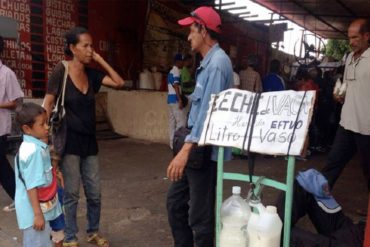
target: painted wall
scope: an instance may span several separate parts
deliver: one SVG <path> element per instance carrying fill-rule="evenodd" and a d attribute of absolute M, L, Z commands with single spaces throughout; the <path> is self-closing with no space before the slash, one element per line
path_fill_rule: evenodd
<path fill-rule="evenodd" d="M 4 53 L 0 54 L 0 59 L 16 73 L 21 86 L 28 98 L 43 98 L 50 73 L 59 61 L 65 59 L 64 52 L 64 33 L 74 26 L 80 26 L 87 27 L 93 38 L 95 50 L 100 54 L 126 79 L 135 79 L 141 67 L 142 59 L 141 45 L 144 34 L 147 8 L 147 0 L 133 1 L 98 0 L 0 0 L 0 16 L 19 23 L 16 31 L 19 35 L 19 39 L 5 37 Z M 94 62 L 91 66 L 97 66 Z M 3 35 L 1 28 L 0 35 Z"/>
<path fill-rule="evenodd" d="M 168 144 L 169 140 L 168 133 L 168 121 L 167 92 L 147 91 L 143 90 L 125 91 L 119 91 L 103 87 L 96 98 L 96 110 L 97 118 L 102 117 L 107 117 L 112 125 L 115 132 L 133 138 L 160 143 Z M 27 98 L 23 102 L 31 102 L 42 105 L 43 99 Z"/>
<path fill-rule="evenodd" d="M 18 28 L 19 40 L 5 39 L 4 50 L 0 57 L 4 63 L 14 70 L 27 97 L 42 97 L 44 93 L 48 76 L 56 63 L 64 58 L 62 34 L 75 25 L 83 25 L 87 23 L 82 20 L 87 17 L 87 1 L 83 2 L 76 0 L 0 0 L 0 16 L 9 18 L 18 22 Z M 86 11 L 79 11 L 83 9 Z"/>
<path fill-rule="evenodd" d="M 107 113 L 115 131 L 120 134 L 130 136 L 128 137 L 167 144 L 169 142 L 168 131 L 168 110 L 166 100 L 167 102 L 167 92 L 158 92 L 139 90 L 141 91 L 119 91 L 108 89 L 103 90 L 108 92 L 107 101 Z"/>

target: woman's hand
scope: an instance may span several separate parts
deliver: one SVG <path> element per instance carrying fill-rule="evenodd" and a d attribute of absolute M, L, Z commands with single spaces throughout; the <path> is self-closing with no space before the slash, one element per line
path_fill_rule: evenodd
<path fill-rule="evenodd" d="M 103 59 L 99 54 L 94 51 L 93 52 L 92 57 L 94 61 L 100 64 Z"/>
<path fill-rule="evenodd" d="M 124 81 L 118 73 L 102 58 L 99 54 L 94 51 L 93 52 L 93 60 L 98 63 L 99 63 L 100 66 L 107 71 L 108 75 L 103 78 L 102 84 L 106 86 L 118 89 L 123 87 L 123 86 L 125 82 Z"/>
<path fill-rule="evenodd" d="M 56 171 L 56 176 L 59 181 L 59 183 L 60 187 L 64 189 L 64 178 L 62 173 L 59 169 L 58 167 Z"/>

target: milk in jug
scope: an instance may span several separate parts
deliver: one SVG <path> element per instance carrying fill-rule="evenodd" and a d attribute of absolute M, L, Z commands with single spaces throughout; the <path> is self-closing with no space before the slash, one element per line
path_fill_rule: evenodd
<path fill-rule="evenodd" d="M 220 234 L 220 247 L 247 247 L 248 245 L 247 226 L 250 215 L 250 207 L 246 201 L 240 196 L 241 188 L 238 186 L 233 186 L 232 191 L 233 195 L 224 201 L 221 208 L 221 220 L 222 226 Z"/>
<path fill-rule="evenodd" d="M 282 222 L 277 213 L 277 210 L 275 206 L 267 206 L 266 208 L 260 203 L 255 207 L 259 210 L 259 214 L 252 212 L 248 225 L 248 229 L 249 247 L 280 247 L 280 242 L 282 226 Z"/>

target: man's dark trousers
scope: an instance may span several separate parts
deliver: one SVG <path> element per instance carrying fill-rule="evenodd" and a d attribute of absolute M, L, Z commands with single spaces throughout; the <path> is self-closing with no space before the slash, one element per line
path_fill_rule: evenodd
<path fill-rule="evenodd" d="M 341 126 L 339 126 L 336 135 L 333 145 L 328 157 L 326 166 L 322 169 L 322 173 L 327 179 L 331 188 L 333 188 L 334 185 L 347 163 L 353 158 L 357 151 L 360 153 L 361 164 L 368 188 L 370 191 L 370 179 L 369 175 L 370 159 L 370 135 L 364 135 L 345 129 Z"/>
<path fill-rule="evenodd" d="M 7 150 L 7 139 L 6 135 L 2 135 L 4 136 L 0 136 L 0 182 L 3 187 L 9 196 L 14 200 L 15 192 L 15 175 L 13 170 L 6 156 Z"/>
<path fill-rule="evenodd" d="M 327 213 L 319 207 L 313 195 L 307 192 L 295 181 L 293 189 L 293 199 L 291 223 L 292 227 L 290 245 L 292 247 L 361 247 L 364 237 L 365 224 L 353 224 L 352 220 L 343 214 L 342 210 L 336 213 Z M 295 224 L 307 214 L 317 231 L 317 233 L 310 232 L 296 227 Z M 285 201 L 285 193 L 281 193 L 276 203 L 277 210 L 279 215 L 282 220 L 284 219 Z"/>
<path fill-rule="evenodd" d="M 173 182 L 168 192 L 167 199 L 167 207 L 169 223 L 171 227 L 172 233 L 176 247 L 191 247 L 195 246 L 200 247 L 214 247 L 215 217 L 215 200 L 216 186 L 217 166 L 216 162 L 211 161 L 209 165 L 204 165 L 202 169 L 185 168 L 183 177 L 178 182 Z"/>

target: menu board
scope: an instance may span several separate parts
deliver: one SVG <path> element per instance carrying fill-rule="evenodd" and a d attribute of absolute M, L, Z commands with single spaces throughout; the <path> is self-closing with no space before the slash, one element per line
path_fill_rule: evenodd
<path fill-rule="evenodd" d="M 72 0 L 54 1 L 56 0 L 45 0 L 45 48 L 46 60 L 48 61 L 47 72 L 49 76 L 56 63 L 64 59 L 64 39 L 63 37 L 64 33 L 73 27 L 77 25 L 77 12 L 76 1 Z"/>
<path fill-rule="evenodd" d="M 18 39 L 5 39 L 4 51 L 0 59 L 15 72 L 26 97 L 43 97 L 46 87 L 47 80 L 55 65 L 61 60 L 65 59 L 64 54 L 64 33 L 73 27 L 79 25 L 83 19 L 83 25 L 87 27 L 87 1 L 83 0 L 0 0 L 0 16 L 11 18 L 18 22 Z M 82 19 L 79 13 L 82 8 Z"/>
<path fill-rule="evenodd" d="M 18 32 L 19 36 L 18 40 L 12 40 L 4 39 L 4 50 L 1 56 L 1 60 L 15 72 L 18 78 L 20 84 L 24 91 L 26 95 L 30 95 L 29 86 L 26 79 L 31 77 L 32 69 L 32 57 L 30 51 L 31 51 L 30 32 L 30 9 L 29 0 L 0 0 L 0 16 L 11 18 L 18 22 Z"/>

